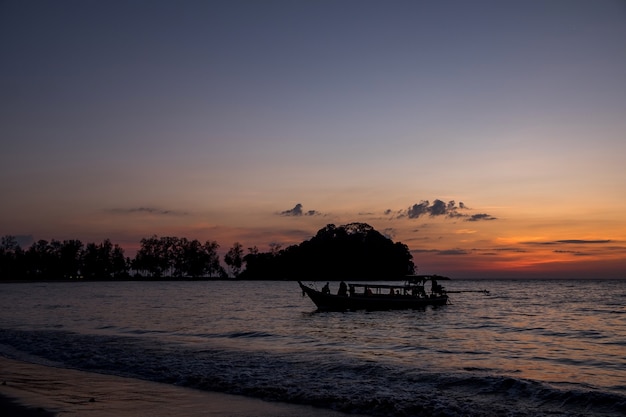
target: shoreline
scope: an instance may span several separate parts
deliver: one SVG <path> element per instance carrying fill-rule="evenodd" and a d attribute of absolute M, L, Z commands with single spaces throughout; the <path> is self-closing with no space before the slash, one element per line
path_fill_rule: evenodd
<path fill-rule="evenodd" d="M 55 417 L 56 414 L 40 407 L 35 408 L 26 406 L 22 404 L 16 399 L 0 394 L 0 410 L 2 410 L 0 415 L 4 416 L 19 417 Z"/>
<path fill-rule="evenodd" d="M 260 399 L 228 394 L 198 390 L 160 383 L 110 375 L 42 365 L 10 359 L 0 356 L 0 401 L 1 415 L 17 417 L 59 417 L 79 415 L 93 417 L 152 417 L 156 415 L 174 417 L 198 417 L 202 416 L 223 417 L 290 417 L 296 415 L 303 417 L 348 417 L 346 413 L 309 406 L 265 401 Z"/>

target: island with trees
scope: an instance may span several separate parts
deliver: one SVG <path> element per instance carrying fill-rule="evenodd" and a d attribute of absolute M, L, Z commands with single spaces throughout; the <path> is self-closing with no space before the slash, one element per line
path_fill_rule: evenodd
<path fill-rule="evenodd" d="M 38 240 L 26 249 L 21 248 L 15 237 L 8 235 L 0 238 L 0 281 L 33 281 L 104 280 L 225 279 L 260 280 L 333 280 L 348 279 L 371 280 L 394 280 L 413 273 L 415 268 L 410 251 L 406 245 L 392 240 L 365 223 L 352 223 L 341 226 L 328 225 L 320 230 L 310 239 L 283 249 L 277 244 L 271 244 L 269 252 L 261 252 L 255 247 L 249 248 L 245 255 L 243 247 L 238 241 L 225 253 L 222 263 L 218 254 L 219 244 L 214 241 L 201 242 L 184 238 L 154 236 L 141 239 L 139 248 L 134 258 L 127 257 L 123 248 L 107 239 L 100 243 L 83 244 L 80 240 Z"/>

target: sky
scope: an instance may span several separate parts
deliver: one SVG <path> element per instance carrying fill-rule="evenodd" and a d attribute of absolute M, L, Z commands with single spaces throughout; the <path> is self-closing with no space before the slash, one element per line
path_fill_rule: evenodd
<path fill-rule="evenodd" d="M 25 248 L 38 239 L 79 239 L 85 243 L 109 239 L 133 255 L 142 238 L 154 235 L 216 241 L 224 252 L 236 242 L 265 251 L 273 243 L 284 247 L 307 240 L 328 224 L 366 223 L 410 249 L 419 272 L 466 278 L 626 278 L 626 2 L 617 0 L 487 1 L 419 1 L 317 0 L 313 1 L 3 0 L 0 6 L 0 236 L 14 235 Z"/>

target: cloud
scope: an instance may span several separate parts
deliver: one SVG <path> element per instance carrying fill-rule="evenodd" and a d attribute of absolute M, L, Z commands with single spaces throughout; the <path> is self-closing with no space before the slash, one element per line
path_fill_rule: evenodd
<path fill-rule="evenodd" d="M 469 252 L 465 250 L 461 249 L 449 249 L 447 250 L 441 250 L 437 252 L 437 255 L 465 255 L 469 254 Z"/>
<path fill-rule="evenodd" d="M 416 219 L 422 216 L 427 215 L 431 217 L 458 218 L 462 218 L 466 221 L 496 220 L 497 218 L 485 213 L 471 215 L 460 212 L 469 209 L 462 201 L 457 205 L 455 201 L 453 200 L 448 201 L 447 203 L 439 199 L 435 199 L 431 205 L 428 200 L 424 200 L 411 206 L 405 211 L 400 212 L 396 218 L 400 218 L 407 217 L 411 219 Z"/>
<path fill-rule="evenodd" d="M 563 240 L 548 241 L 538 242 L 521 242 L 529 245 L 551 245 L 572 244 L 579 245 L 596 244 L 602 244 L 611 243 L 612 240 L 605 239 L 595 240 L 573 239 L 567 239 Z"/>
<path fill-rule="evenodd" d="M 571 239 L 569 240 L 560 240 L 556 241 L 557 243 L 574 244 L 602 244 L 609 243 L 612 241 L 610 240 L 587 240 L 575 239 Z"/>
<path fill-rule="evenodd" d="M 552 252 L 556 253 L 571 254 L 575 256 L 590 256 L 590 255 L 579 251 L 563 250 L 555 250 Z"/>
<path fill-rule="evenodd" d="M 478 255 L 487 256 L 498 256 L 504 253 L 527 253 L 527 250 L 515 247 L 503 247 L 483 248 L 477 247 L 479 248 L 472 248 L 470 253 L 474 253 Z"/>
<path fill-rule="evenodd" d="M 408 218 L 418 218 L 424 215 L 428 215 L 432 217 L 438 216 L 455 217 L 464 216 L 457 211 L 460 210 L 465 209 L 465 206 L 462 202 L 458 207 L 453 199 L 447 203 L 438 199 L 434 199 L 432 206 L 428 200 L 423 200 L 419 203 L 408 208 L 407 212 Z"/>
<path fill-rule="evenodd" d="M 302 216 L 303 212 L 302 209 L 302 204 L 298 203 L 295 207 L 289 210 L 282 211 L 280 214 L 284 216 Z"/>
<path fill-rule="evenodd" d="M 414 204 L 414 205 L 408 208 L 407 213 L 408 217 L 412 219 L 414 218 L 418 218 L 423 215 L 428 213 L 429 209 L 429 202 L 427 201 L 423 201 L 418 204 Z"/>
<path fill-rule="evenodd" d="M 438 253 L 439 251 L 440 250 L 432 249 L 413 249 L 409 252 L 414 253 Z"/>
<path fill-rule="evenodd" d="M 479 214 L 475 214 L 470 216 L 465 219 L 465 221 L 472 221 L 472 222 L 484 220 L 488 221 L 491 220 L 496 220 L 497 218 L 490 215 L 488 214 L 483 213 Z"/>
<path fill-rule="evenodd" d="M 527 253 L 527 250 L 515 247 L 505 247 L 501 248 L 498 248 L 492 249 L 499 252 L 508 252 L 523 253 Z"/>
<path fill-rule="evenodd" d="M 299 203 L 298 203 L 291 209 L 280 212 L 279 215 L 284 216 L 311 216 L 320 215 L 319 211 L 314 210 L 310 210 L 306 211 L 303 210 L 303 205 Z"/>
<path fill-rule="evenodd" d="M 143 214 L 162 215 L 175 216 L 184 216 L 189 214 L 184 212 L 163 209 L 151 207 L 137 207 L 135 208 L 116 208 L 108 210 L 113 213 L 122 214 L 134 214 L 138 213 Z"/>
<path fill-rule="evenodd" d="M 462 249 L 457 248 L 453 249 L 447 249 L 443 250 L 435 249 L 419 249 L 411 250 L 411 253 L 431 253 L 437 255 L 454 255 L 452 256 L 461 255 L 466 255 L 470 253 L 469 251 Z"/>

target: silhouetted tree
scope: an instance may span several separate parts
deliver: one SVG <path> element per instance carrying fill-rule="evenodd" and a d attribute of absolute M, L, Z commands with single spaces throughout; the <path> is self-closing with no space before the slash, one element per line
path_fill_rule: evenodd
<path fill-rule="evenodd" d="M 231 271 L 236 278 L 239 274 L 243 265 L 243 246 L 239 242 L 235 242 L 229 250 L 225 256 L 224 261 Z"/>
<path fill-rule="evenodd" d="M 111 271 L 111 275 L 115 278 L 129 278 L 130 260 L 128 257 L 125 257 L 124 249 L 117 244 L 115 244 L 111 253 L 110 262 Z"/>
<path fill-rule="evenodd" d="M 76 278 L 80 275 L 83 264 L 83 243 L 79 240 L 65 240 L 60 247 L 57 255 L 60 261 L 60 275 L 65 279 L 72 278 Z"/>
<path fill-rule="evenodd" d="M 175 260 L 176 269 L 177 276 L 181 277 L 185 276 L 197 278 L 205 276 L 208 272 L 208 264 L 210 260 L 201 242 L 195 239 L 191 241 L 183 238 L 179 241 L 178 250 Z"/>
<path fill-rule="evenodd" d="M 25 255 L 26 268 L 25 273 L 28 278 L 37 279 L 48 278 L 53 269 L 54 258 L 53 249 L 47 240 L 38 240 L 31 245 L 26 252 Z"/>
<path fill-rule="evenodd" d="M 0 280 L 11 280 L 23 278 L 25 272 L 23 269 L 23 264 L 24 252 L 16 240 L 15 236 L 7 235 L 0 238 Z"/>
<path fill-rule="evenodd" d="M 250 253 L 244 257 L 246 269 L 240 276 L 252 279 L 314 279 L 322 277 L 326 279 L 396 279 L 414 272 L 412 256 L 406 245 L 394 242 L 377 231 L 366 223 L 351 223 L 340 227 L 330 224 L 319 230 L 315 236 L 309 240 L 282 250 L 268 253 Z"/>
<path fill-rule="evenodd" d="M 169 276 L 180 278 L 185 277 L 208 277 L 220 276 L 225 273 L 219 263 L 219 257 L 217 253 L 219 246 L 217 242 L 207 241 L 202 245 L 198 240 L 189 241 L 185 238 L 169 237 L 159 237 L 155 235 L 141 240 L 141 246 L 132 262 L 133 269 L 140 271 L 154 278 Z"/>
<path fill-rule="evenodd" d="M 164 271 L 167 267 L 168 262 L 163 251 L 161 240 L 154 234 L 151 238 L 143 238 L 140 242 L 141 246 L 136 255 L 133 263 L 133 267 L 135 270 L 144 272 L 149 274 L 150 276 L 158 278 L 162 276 Z"/>
<path fill-rule="evenodd" d="M 251 279 L 260 279 L 264 278 L 269 279 L 277 278 L 279 275 L 279 267 L 278 262 L 276 262 L 278 255 L 273 254 L 270 252 L 265 253 L 261 252 L 250 252 L 244 256 L 243 259 L 246 264 L 246 269 L 240 273 L 240 278 Z"/>
<path fill-rule="evenodd" d="M 209 263 L 212 262 L 212 249 L 209 245 L 209 253 L 206 252 L 207 247 L 202 245 L 200 241 L 196 240 L 193 240 L 186 250 L 184 254 L 187 266 L 187 274 L 192 277 L 204 277 L 209 271 Z"/>
<path fill-rule="evenodd" d="M 221 265 L 220 266 L 219 256 L 217 252 L 219 248 L 219 244 L 214 241 L 206 241 L 203 247 L 206 257 L 208 266 L 207 271 L 209 277 L 222 277 L 227 275 L 225 271 Z"/>
<path fill-rule="evenodd" d="M 116 244 L 114 246 L 109 239 L 106 239 L 100 244 L 91 243 L 87 244 L 83 253 L 83 260 L 82 275 L 88 279 L 103 279 L 120 278 L 128 276 L 128 270 L 129 266 L 127 260 L 124 256 L 124 250 Z"/>

